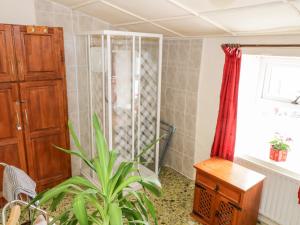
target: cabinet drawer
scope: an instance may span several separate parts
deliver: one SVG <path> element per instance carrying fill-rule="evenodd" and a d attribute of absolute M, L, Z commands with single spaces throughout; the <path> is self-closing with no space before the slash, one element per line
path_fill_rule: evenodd
<path fill-rule="evenodd" d="M 240 202 L 241 197 L 241 193 L 239 191 L 232 188 L 226 185 L 223 184 L 219 186 L 219 188 L 218 192 L 229 199 L 239 204 Z"/>
<path fill-rule="evenodd" d="M 217 180 L 210 176 L 205 175 L 205 174 L 198 171 L 196 177 L 196 183 L 204 184 L 204 185 L 213 190 L 219 193 L 233 201 L 237 203 L 240 203 L 241 195 L 240 191 L 237 190 L 232 187 L 227 185 L 223 183 L 218 182 Z"/>
<path fill-rule="evenodd" d="M 197 172 L 196 179 L 196 183 L 200 183 L 203 184 L 209 188 L 213 190 L 215 190 L 216 186 L 216 181 L 213 179 L 211 177 L 199 172 Z"/>

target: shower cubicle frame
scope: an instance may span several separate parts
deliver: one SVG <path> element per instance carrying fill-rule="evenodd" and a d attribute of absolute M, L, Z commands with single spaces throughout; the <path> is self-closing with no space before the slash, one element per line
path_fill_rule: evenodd
<path fill-rule="evenodd" d="M 112 91 L 111 87 L 112 75 L 111 46 L 111 37 L 116 36 L 123 36 L 132 37 L 132 77 L 136 75 L 136 44 L 136 38 L 138 42 L 139 49 L 138 54 L 141 59 L 141 48 L 142 38 L 157 38 L 159 42 L 158 69 L 157 95 L 156 132 L 156 139 L 160 138 L 159 137 L 160 127 L 160 107 L 161 85 L 162 61 L 162 57 L 163 35 L 161 34 L 148 33 L 130 32 L 124 31 L 105 30 L 101 31 L 96 31 L 78 34 L 87 36 L 88 48 L 87 46 L 88 52 L 87 51 L 88 60 L 89 92 L 90 119 L 92 120 L 93 108 L 92 78 L 91 63 L 91 53 L 90 49 L 91 43 L 91 35 L 101 35 L 101 50 L 102 58 L 101 56 L 102 74 L 102 95 L 105 96 L 105 85 L 107 85 L 108 108 L 108 123 L 107 125 L 105 119 L 102 122 L 103 130 L 105 131 L 108 124 L 108 142 L 109 149 L 113 149 L 112 142 L 113 144 L 112 130 L 113 132 L 112 121 Z M 132 108 L 132 159 L 134 159 L 135 155 L 134 143 L 135 139 L 135 131 L 134 133 L 135 126 L 134 107 Z M 155 146 L 155 174 L 158 175 L 159 171 L 159 143 L 157 142 Z M 137 118 L 138 122 L 137 131 L 137 135 L 140 136 L 140 109 L 141 105 L 139 101 L 138 107 L 138 114 Z M 134 94 L 134 88 L 132 88 L 131 99 L 131 105 L 134 106 L 135 103 Z M 91 143 L 94 143 L 93 127 L 91 124 L 90 128 L 91 136 Z M 102 101 L 103 107 L 103 118 L 107 118 L 106 117 L 105 113 L 105 100 Z M 137 154 L 139 154 L 140 147 L 139 138 L 137 140 Z M 91 150 L 91 157 L 94 158 L 95 151 Z M 107 61 L 105 58 L 105 49 L 107 52 Z M 140 99 L 140 85 L 139 88 L 139 93 L 138 102 Z M 134 87 L 134 79 L 132 79 L 132 87 Z M 105 82 L 105 76 L 107 76 L 107 84 Z M 106 41 L 104 37 L 104 36 L 106 36 Z M 139 69 L 141 66 L 140 62 Z M 106 72 L 106 67 L 107 69 L 107 75 Z"/>

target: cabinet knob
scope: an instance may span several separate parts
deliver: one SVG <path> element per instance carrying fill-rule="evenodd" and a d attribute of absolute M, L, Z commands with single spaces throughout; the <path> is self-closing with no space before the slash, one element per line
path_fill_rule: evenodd
<path fill-rule="evenodd" d="M 218 184 L 216 184 L 214 191 L 217 192 L 218 192 L 220 188 Z"/>

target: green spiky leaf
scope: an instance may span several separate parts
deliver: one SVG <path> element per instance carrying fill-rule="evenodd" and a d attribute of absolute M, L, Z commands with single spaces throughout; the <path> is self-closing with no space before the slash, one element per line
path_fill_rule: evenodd
<path fill-rule="evenodd" d="M 39 194 L 30 204 L 38 202 L 42 205 L 49 202 L 51 210 L 55 210 L 66 195 L 71 196 L 73 200 L 71 207 L 55 217 L 52 221 L 57 222 L 61 225 L 93 225 L 124 225 L 122 224 L 135 225 L 144 224 L 149 225 L 149 220 L 151 216 L 157 225 L 157 220 L 155 210 L 153 205 L 145 193 L 134 189 L 140 184 L 145 191 L 146 189 L 157 196 L 161 194 L 161 188 L 160 183 L 156 180 L 151 180 L 143 178 L 139 175 L 138 166 L 138 158 L 144 153 L 153 149 L 159 140 L 158 140 L 146 147 L 146 149 L 141 151 L 141 155 L 137 156 L 135 161 L 124 161 L 117 165 L 118 159 L 118 155 L 116 150 L 109 150 L 101 128 L 100 120 L 94 114 L 93 121 L 96 149 L 96 155 L 93 159 L 89 159 L 76 134 L 71 123 L 69 123 L 71 136 L 77 149 L 75 150 L 70 150 L 59 147 L 56 147 L 61 151 L 79 157 L 92 171 L 96 173 L 97 184 L 91 182 L 86 178 L 78 176 L 73 177 L 65 181 L 53 188 L 43 193 Z"/>

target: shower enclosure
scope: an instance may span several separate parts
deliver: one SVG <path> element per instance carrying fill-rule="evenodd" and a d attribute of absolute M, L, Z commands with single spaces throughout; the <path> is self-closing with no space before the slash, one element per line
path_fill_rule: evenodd
<path fill-rule="evenodd" d="M 93 113 L 97 114 L 101 120 L 103 130 L 107 140 L 109 148 L 117 150 L 119 154 L 119 161 L 132 160 L 145 148 L 159 138 L 161 69 L 162 53 L 162 35 L 158 34 L 153 34 L 105 30 L 101 32 L 95 32 L 77 36 L 77 46 L 87 54 L 82 54 L 84 57 L 80 59 L 78 77 L 79 92 L 80 132 L 81 141 L 87 146 L 86 150 L 89 157 L 94 158 L 96 151 L 93 130 L 91 120 Z M 159 151 L 159 144 L 157 143 L 140 158 L 140 170 L 144 176 L 151 176 L 158 173 Z M 81 174 L 92 179 L 94 178 L 93 172 L 86 166 L 82 163 L 81 168 Z"/>

